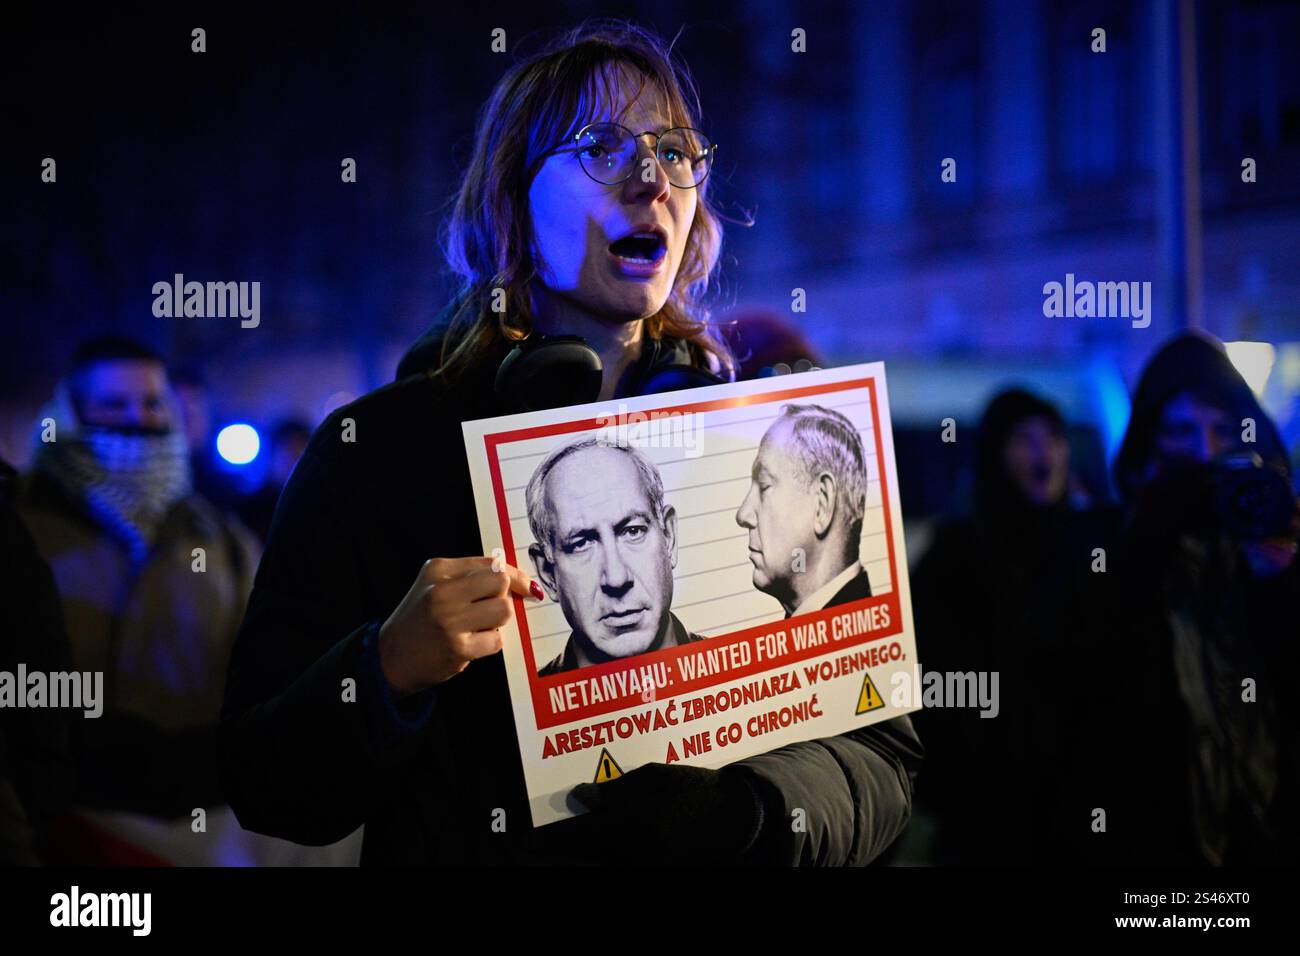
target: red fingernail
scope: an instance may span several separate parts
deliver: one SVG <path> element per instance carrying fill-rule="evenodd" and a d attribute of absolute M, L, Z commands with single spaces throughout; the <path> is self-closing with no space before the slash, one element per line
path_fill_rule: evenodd
<path fill-rule="evenodd" d="M 544 593 L 539 584 L 535 581 L 530 581 L 530 593 L 536 600 L 540 601 L 544 599 Z"/>

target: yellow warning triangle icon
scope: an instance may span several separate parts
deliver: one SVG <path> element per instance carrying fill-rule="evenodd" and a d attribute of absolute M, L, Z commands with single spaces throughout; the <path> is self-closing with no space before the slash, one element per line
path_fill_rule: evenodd
<path fill-rule="evenodd" d="M 854 715 L 859 715 L 884 706 L 884 701 L 871 679 L 870 674 L 866 672 Z"/>
<path fill-rule="evenodd" d="M 593 783 L 599 783 L 618 778 L 623 772 L 606 748 L 602 748 Z"/>

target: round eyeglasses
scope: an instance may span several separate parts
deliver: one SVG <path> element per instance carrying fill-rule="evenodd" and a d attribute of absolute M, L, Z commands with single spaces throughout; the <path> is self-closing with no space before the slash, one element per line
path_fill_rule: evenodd
<path fill-rule="evenodd" d="M 691 128 L 672 128 L 659 135 L 649 131 L 638 134 L 616 123 L 594 123 L 585 127 L 574 136 L 579 161 L 585 173 L 596 182 L 606 185 L 619 185 L 638 173 L 638 138 L 649 135 L 655 137 L 654 155 L 672 185 L 681 188 L 695 188 L 708 176 L 716 148 L 701 131 Z M 658 174 L 650 164 L 645 177 L 648 182 Z"/>

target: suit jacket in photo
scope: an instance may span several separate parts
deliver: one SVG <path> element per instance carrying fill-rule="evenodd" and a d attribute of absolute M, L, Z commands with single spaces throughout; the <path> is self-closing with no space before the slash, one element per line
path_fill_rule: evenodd
<path fill-rule="evenodd" d="M 827 608 L 851 602 L 870 597 L 872 593 L 867 571 L 863 568 L 830 599 L 825 606 Z"/>

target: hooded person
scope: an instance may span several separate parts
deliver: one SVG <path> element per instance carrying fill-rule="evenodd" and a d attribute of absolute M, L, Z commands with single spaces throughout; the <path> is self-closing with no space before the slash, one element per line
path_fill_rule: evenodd
<path fill-rule="evenodd" d="M 1300 525 L 1284 447 L 1278 433 L 1218 341 L 1193 332 L 1171 340 L 1151 358 L 1135 391 L 1130 423 L 1115 464 L 1116 483 L 1127 504 L 1124 535 L 1105 575 L 1097 575 L 1092 617 L 1081 618 L 1090 652 L 1123 663 L 1087 692 L 1089 718 L 1075 735 L 1092 749 L 1085 761 L 1105 758 L 1111 771 L 1103 778 L 1094 774 L 1077 788 L 1079 807 L 1109 807 L 1109 840 L 1087 841 L 1099 862 L 1184 865 L 1283 863 L 1294 859 L 1294 826 L 1283 811 L 1294 791 L 1294 713 L 1282 680 L 1295 671 L 1294 628 L 1300 605 L 1300 570 L 1294 557 Z"/>
<path fill-rule="evenodd" d="M 1290 481 L 1290 463 L 1280 433 L 1230 359 L 1221 343 L 1204 334 L 1190 333 L 1172 339 L 1154 355 L 1143 372 L 1133 398 L 1131 418 L 1114 466 L 1115 483 L 1134 519 L 1179 524 L 1190 523 L 1204 532 L 1211 530 L 1212 509 L 1200 509 L 1200 515 L 1186 514 L 1186 495 L 1207 494 L 1227 463 L 1257 470 L 1262 480 L 1273 474 L 1283 483 Z M 1278 537 L 1286 538 L 1290 527 L 1279 531 Z M 1279 524 L 1289 526 L 1289 512 Z"/>
<path fill-rule="evenodd" d="M 180 430 L 164 363 L 156 353 L 130 340 L 100 339 L 83 345 L 39 420 L 30 473 L 25 478 L 17 505 L 40 552 L 52 571 L 62 600 L 72 668 L 101 688 L 94 715 L 73 722 L 78 812 L 55 838 L 60 859 L 70 863 L 247 863 L 265 859 L 270 840 L 240 830 L 221 795 L 217 772 L 215 738 L 228 655 L 250 590 L 259 552 L 254 539 L 244 528 L 191 490 L 187 442 Z"/>
<path fill-rule="evenodd" d="M 1043 665 L 1061 653 L 1069 610 L 1075 604 L 1092 545 L 1104 544 L 1116 517 L 1109 510 L 1076 510 L 1070 498 L 1071 462 L 1066 423 L 1054 404 L 1022 388 L 1002 390 L 989 402 L 979 423 L 970 513 L 943 524 L 912 575 L 913 603 L 919 650 L 926 673 L 983 675 L 994 699 L 985 717 L 975 707 L 925 709 L 916 720 L 933 760 L 918 790 L 918 805 L 933 817 L 935 863 L 985 865 L 992 861 L 1023 865 L 1052 862 L 1055 851 L 1050 835 L 1062 775 L 1061 708 L 1053 682 L 1043 679 Z M 978 779 L 986 783 L 973 789 L 968 782 Z"/>

